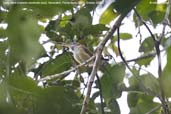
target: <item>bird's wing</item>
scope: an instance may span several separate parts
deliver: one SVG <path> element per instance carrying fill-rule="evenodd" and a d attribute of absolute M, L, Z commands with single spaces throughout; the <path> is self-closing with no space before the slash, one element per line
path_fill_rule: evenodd
<path fill-rule="evenodd" d="M 89 54 L 91 56 L 93 56 L 93 54 L 86 46 L 82 45 L 85 50 L 85 52 Z"/>

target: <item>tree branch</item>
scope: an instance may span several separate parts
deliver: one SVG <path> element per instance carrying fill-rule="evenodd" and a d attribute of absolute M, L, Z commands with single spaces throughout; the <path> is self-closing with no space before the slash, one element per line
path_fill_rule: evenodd
<path fill-rule="evenodd" d="M 135 62 L 140 60 L 149 58 L 150 57 L 155 57 L 156 56 L 156 52 L 151 52 L 149 53 L 148 53 L 133 59 L 126 60 L 127 64 L 129 62 Z M 123 62 L 124 61 L 120 62 L 123 63 Z"/>
<path fill-rule="evenodd" d="M 58 74 L 51 75 L 47 76 L 43 76 L 45 77 L 38 80 L 39 81 L 46 81 L 51 80 L 57 78 L 64 78 L 65 76 L 65 74 L 67 74 L 87 64 L 88 64 L 89 60 L 87 60 L 87 61 L 81 64 L 76 66 L 76 67 L 73 68 Z M 148 53 L 139 57 L 127 60 L 126 59 L 127 64 L 129 62 L 133 62 L 138 61 L 143 59 L 147 59 L 147 58 L 156 56 L 156 52 L 152 52 Z M 116 63 L 118 64 L 125 63 L 122 61 L 120 62 Z M 90 57 L 90 61 L 96 57 L 94 55 L 92 59 Z M 162 51 L 164 51 L 163 49 Z"/>
<path fill-rule="evenodd" d="M 118 18 L 113 26 L 109 31 L 104 38 L 99 44 L 97 48 L 97 50 L 95 54 L 95 58 L 96 57 L 94 64 L 93 65 L 92 73 L 91 71 L 89 82 L 88 80 L 87 92 L 83 102 L 82 108 L 80 114 L 84 114 L 86 112 L 89 101 L 90 96 L 91 92 L 92 85 L 94 81 L 95 75 L 96 75 L 99 64 L 100 58 L 101 60 L 101 55 L 103 48 L 108 40 L 113 36 L 113 34 L 120 25 L 122 21 L 126 15 L 124 12 L 123 14 L 119 15 Z"/>
<path fill-rule="evenodd" d="M 57 78 L 62 78 L 67 77 L 65 75 L 83 66 L 87 64 L 95 58 L 95 56 L 92 56 L 92 57 L 83 63 L 78 65 L 77 66 L 73 68 L 68 70 L 61 73 L 48 76 L 45 76 L 45 77 L 38 80 L 40 83 L 40 81 L 44 81 L 51 80 Z"/>

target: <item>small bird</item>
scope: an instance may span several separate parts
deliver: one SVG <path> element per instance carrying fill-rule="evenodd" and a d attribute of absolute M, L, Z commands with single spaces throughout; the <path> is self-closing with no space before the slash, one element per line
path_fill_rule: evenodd
<path fill-rule="evenodd" d="M 93 53 L 84 45 L 79 43 L 73 42 L 75 43 L 68 44 L 64 44 L 62 45 L 70 48 L 72 53 L 73 53 L 73 56 L 76 62 L 80 64 L 86 61 L 92 57 L 93 55 Z M 104 58 L 102 57 L 100 65 L 102 67 L 106 66 L 108 64 Z M 93 66 L 94 60 L 90 61 L 90 62 L 88 66 L 91 67 Z"/>
<path fill-rule="evenodd" d="M 76 42 L 69 44 L 65 44 L 63 45 L 70 48 L 72 53 L 73 53 L 73 56 L 77 63 L 78 62 L 80 64 L 91 58 L 93 55 L 94 54 L 90 51 L 89 50 L 87 47 L 79 43 L 74 43 Z M 92 62 L 91 60 L 90 65 L 93 64 L 93 60 Z"/>
<path fill-rule="evenodd" d="M 93 56 L 93 55 L 89 50 L 88 48 L 81 44 L 77 43 L 72 43 L 70 48 L 71 48 L 73 55 L 75 60 L 80 64 L 84 62 Z"/>

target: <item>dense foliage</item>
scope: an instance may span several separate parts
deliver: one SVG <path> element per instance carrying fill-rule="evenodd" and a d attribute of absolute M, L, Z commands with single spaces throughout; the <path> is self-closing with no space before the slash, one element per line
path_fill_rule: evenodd
<path fill-rule="evenodd" d="M 125 18 L 132 20 L 135 25 L 135 27 L 138 32 L 136 37 L 129 33 L 122 32 L 122 28 L 118 33 L 113 35 L 103 49 L 103 54 L 105 58 L 109 59 L 109 64 L 101 70 L 100 77 L 100 81 L 95 80 L 92 88 L 94 89 L 88 104 L 87 113 L 92 114 L 120 114 L 121 111 L 117 99 L 121 97 L 123 92 L 128 92 L 127 101 L 130 110 L 130 114 L 167 114 L 171 113 L 171 106 L 169 99 L 171 96 L 171 26 L 170 19 L 171 21 L 171 1 L 167 1 L 161 4 L 157 3 L 157 0 L 115 0 L 115 2 L 107 3 L 110 1 L 78 0 L 47 0 L 16 0 L 1 0 L 0 3 L 0 114 L 80 114 L 84 96 L 86 91 L 83 93 L 84 88 L 86 88 L 87 78 L 86 72 L 89 76 L 92 69 L 84 66 L 76 70 L 58 77 L 42 82 L 39 79 L 64 72 L 76 66 L 76 63 L 73 59 L 72 54 L 68 48 L 56 44 L 61 42 L 65 43 L 78 42 L 88 47 L 93 52 L 95 47 L 97 47 L 99 43 L 109 31 L 117 16 L 124 14 L 128 14 Z M 125 42 L 139 38 L 139 42 L 135 42 L 135 45 L 139 45 L 139 57 L 128 61 L 123 58 L 119 61 L 112 61 L 113 58 L 123 57 L 127 58 L 127 55 L 121 54 L 118 50 L 118 38 Z M 154 75 L 148 69 L 152 61 L 156 60 L 158 58 L 155 70 L 159 75 Z M 98 24 L 93 24 L 93 19 L 97 13 L 99 20 Z M 163 63 L 163 57 L 161 57 L 162 52 L 167 59 L 166 65 L 162 64 L 162 69 L 160 63 Z M 103 97 L 104 103 L 96 100 L 101 93 Z M 160 26 L 160 33 L 153 32 Z M 147 33 L 142 33 L 141 29 L 147 29 Z M 129 86 L 125 84 L 124 79 L 128 80 Z M 155 102 L 153 98 L 158 98 L 160 102 Z M 143 68 L 147 68 L 144 74 Z M 125 21 L 120 28 L 126 24 Z M 104 107 L 104 112 L 100 109 Z M 102 85 L 99 88 L 99 82 Z M 129 65 L 129 62 L 134 63 Z M 49 51 L 47 49 L 49 45 Z"/>

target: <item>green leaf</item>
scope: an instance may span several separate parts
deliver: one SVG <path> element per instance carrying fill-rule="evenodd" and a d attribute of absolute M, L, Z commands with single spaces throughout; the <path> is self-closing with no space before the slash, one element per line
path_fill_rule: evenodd
<path fill-rule="evenodd" d="M 87 36 L 88 35 L 98 36 L 97 37 L 101 34 L 102 34 L 103 31 L 105 31 L 109 30 L 109 28 L 102 24 L 98 24 L 96 25 L 92 25 L 86 28 L 85 32 L 84 30 L 85 33 L 83 33 Z"/>
<path fill-rule="evenodd" d="M 120 97 L 121 95 L 122 90 L 119 87 L 119 86 L 123 81 L 123 79 L 125 75 L 125 66 L 123 65 L 113 65 L 115 66 L 111 66 L 105 67 L 106 70 L 102 78 L 101 77 L 101 82 L 103 94 L 103 96 L 105 100 L 105 102 L 107 102 L 108 103 L 111 99 Z"/>
<path fill-rule="evenodd" d="M 157 77 L 156 79 L 153 75 L 149 74 L 145 74 L 145 75 L 140 76 L 140 80 L 141 80 L 143 85 L 144 85 L 147 90 L 147 91 L 151 91 L 153 95 L 154 94 L 156 95 L 160 94 L 160 88 L 159 83 L 157 79 Z"/>
<path fill-rule="evenodd" d="M 14 65 L 17 61 L 23 61 L 26 67 L 27 70 L 32 64 L 39 56 L 42 51 L 42 47 L 39 43 L 38 41 L 41 33 L 41 29 L 39 25 L 38 27 L 38 23 L 36 18 L 32 16 L 31 12 L 23 10 L 17 7 L 14 7 L 13 10 L 10 11 L 7 20 L 8 22 L 7 35 L 9 38 L 10 47 L 11 51 L 10 52 L 11 57 L 11 61 Z"/>
<path fill-rule="evenodd" d="M 119 53 L 118 48 L 114 42 L 115 42 L 114 39 L 110 45 L 111 48 L 116 55 L 117 56 L 119 56 Z"/>
<path fill-rule="evenodd" d="M 67 70 L 72 66 L 72 62 L 73 62 L 72 60 L 71 53 L 64 53 L 60 55 L 59 55 L 54 59 L 50 61 L 47 63 L 45 63 L 45 65 L 43 69 L 42 74 L 43 76 L 55 74 L 60 73 Z"/>
<path fill-rule="evenodd" d="M 109 109 L 110 107 L 111 113 L 112 114 L 120 114 L 120 108 L 118 102 L 114 99 L 110 100 L 110 102 L 108 104 Z"/>
<path fill-rule="evenodd" d="M 15 79 L 13 77 L 13 80 L 10 79 L 11 93 L 13 100 L 15 103 L 17 110 L 18 110 L 23 113 L 28 114 L 26 113 L 37 114 L 67 114 L 71 112 L 73 112 L 70 114 L 76 114 L 80 112 L 81 104 L 79 104 L 80 99 L 79 98 L 75 93 L 73 89 L 67 89 L 61 86 L 57 87 L 53 87 L 39 88 L 37 86 L 33 87 L 32 82 L 26 77 L 21 77 L 20 76 L 21 80 L 19 78 Z M 20 84 L 15 84 L 15 83 L 19 83 Z M 36 88 L 36 90 L 33 89 Z M 24 87 L 23 85 L 24 83 Z"/>
<path fill-rule="evenodd" d="M 21 70 L 20 72 L 20 68 L 17 68 L 9 77 L 8 79 L 7 77 L 7 84 L 8 84 L 7 86 L 10 91 L 9 90 L 9 95 L 11 96 L 13 103 L 14 107 L 15 105 L 15 110 L 16 110 L 19 112 L 17 113 L 14 112 L 14 114 L 21 114 L 25 113 L 25 114 L 29 113 L 33 113 L 34 111 L 34 105 L 35 99 L 38 94 L 37 93 L 41 88 L 37 86 L 37 84 L 34 80 L 29 77 L 25 76 Z"/>
<path fill-rule="evenodd" d="M 142 0 L 128 0 L 130 1 L 124 0 L 116 0 L 113 5 L 114 5 L 114 6 L 117 11 L 117 12 L 123 14 L 121 13 L 125 13 L 125 14 L 132 10 L 132 8 L 133 8 Z"/>
<path fill-rule="evenodd" d="M 4 22 L 7 15 L 7 12 L 3 11 L 0 9 L 0 23 L 3 23 Z"/>
<path fill-rule="evenodd" d="M 147 58 L 138 60 L 137 62 L 136 60 L 136 63 L 142 66 L 143 65 L 147 67 L 149 64 L 150 66 L 151 61 L 155 58 L 153 57 L 149 57 Z"/>
<path fill-rule="evenodd" d="M 160 90 L 159 90 L 160 88 L 159 83 L 157 79 L 158 78 L 156 78 L 151 74 L 145 74 L 143 75 L 142 75 L 138 77 L 132 76 L 133 77 L 129 78 L 130 90 L 135 91 L 137 91 L 147 93 L 151 95 L 155 96 L 160 94 Z"/>
<path fill-rule="evenodd" d="M 132 35 L 128 33 L 120 33 L 120 39 L 124 40 L 128 40 L 132 38 Z M 113 37 L 114 41 L 117 39 L 117 36 L 115 36 Z"/>
<path fill-rule="evenodd" d="M 99 114 L 99 112 L 97 111 L 97 107 L 98 107 L 98 111 L 100 108 L 101 107 L 96 106 L 99 104 L 95 104 L 94 101 L 95 100 L 90 99 L 89 103 L 88 104 L 88 109 L 87 113 L 90 114 Z"/>
<path fill-rule="evenodd" d="M 99 91 L 98 91 L 94 93 L 93 94 L 91 98 L 93 100 L 95 100 L 99 95 Z"/>
<path fill-rule="evenodd" d="M 162 22 L 164 18 L 166 12 L 166 8 L 167 4 L 157 4 L 157 5 L 154 11 L 152 11 L 149 13 L 149 17 L 150 17 L 154 25 L 156 25 Z"/>
<path fill-rule="evenodd" d="M 63 27 L 67 26 L 65 25 L 69 23 L 69 22 L 72 18 L 72 16 L 70 15 L 66 15 L 64 16 L 63 16 L 60 22 L 60 26 Z"/>
<path fill-rule="evenodd" d="M 0 1 L 0 7 L 2 5 L 3 1 Z"/>
<path fill-rule="evenodd" d="M 16 114 L 23 114 L 21 113 L 20 113 L 18 109 L 16 109 L 16 105 L 14 104 L 14 100 L 11 94 L 11 89 L 6 80 L 2 79 L 1 78 L 0 87 L 0 113 L 3 114 L 13 114 L 11 113 Z"/>
<path fill-rule="evenodd" d="M 102 24 L 109 24 L 114 18 L 118 16 L 118 15 L 115 11 L 114 13 L 114 9 L 113 2 L 103 13 L 100 17 L 99 23 Z"/>
<path fill-rule="evenodd" d="M 116 0 L 116 1 L 110 4 L 108 8 L 104 11 L 100 18 L 99 22 L 102 24 L 108 24 L 119 14 L 117 13 L 122 13 L 126 14 L 128 12 L 133 8 L 135 8 L 133 7 L 141 1 L 139 0 L 131 0 L 127 1 L 123 0 Z M 115 11 L 114 13 L 114 9 L 118 12 L 116 13 Z"/>
<path fill-rule="evenodd" d="M 80 96 L 80 93 L 75 91 L 76 90 L 72 88 L 75 88 L 75 84 L 72 84 L 73 81 L 68 81 L 62 85 L 53 85 L 56 87 L 48 87 L 48 86 L 45 88 L 38 87 L 35 81 L 28 77 L 27 77 L 19 71 L 15 71 L 14 74 L 11 75 L 8 81 L 8 86 L 10 90 L 10 94 L 14 103 L 16 103 L 14 105 L 18 107 L 14 108 L 18 110 L 23 114 L 48 114 L 67 114 L 71 112 L 71 114 L 76 114 L 80 112 L 81 108 L 80 99 L 77 95 L 78 93 Z M 17 114 L 19 113 L 15 113 L 13 114 Z M 76 87 L 77 89 L 78 87 L 78 86 Z"/>
<path fill-rule="evenodd" d="M 149 112 L 155 108 L 160 106 L 160 104 L 156 103 L 153 102 L 153 98 L 154 97 L 150 96 L 144 94 L 131 92 L 128 94 L 127 101 L 128 101 L 128 105 L 130 108 L 130 113 L 133 114 L 144 114 L 148 112 Z M 156 110 L 150 114 L 157 114 L 159 110 L 161 108 L 158 108 L 158 110 Z"/>
<path fill-rule="evenodd" d="M 158 26 L 156 25 L 162 22 L 164 18 L 165 12 L 157 11 L 153 11 L 149 13 L 149 16 L 155 26 Z"/>
<path fill-rule="evenodd" d="M 10 92 L 8 87 L 9 87 L 5 80 L 4 81 L 1 77 L 2 82 L 1 80 L 0 85 L 0 106 L 7 105 L 12 106 L 13 102 L 11 96 L 10 97 Z M 8 99 L 8 102 L 5 100 Z M 1 108 L 2 108 L 1 106 L 0 110 Z M 2 111 L 0 111 L 0 112 L 1 112 Z"/>
<path fill-rule="evenodd" d="M 0 64 L 0 77 L 4 75 L 6 75 L 6 66 L 10 64 L 7 62 L 7 56 L 6 51 L 8 48 L 7 42 L 5 40 L 4 42 L 0 42 L 0 61 L 1 59 Z"/>
<path fill-rule="evenodd" d="M 67 33 L 72 32 L 72 34 L 76 35 L 78 39 L 79 40 L 92 33 L 87 32 L 88 29 L 88 32 L 92 24 L 92 17 L 89 10 L 85 8 L 81 8 L 83 9 L 80 9 L 77 13 L 73 15 L 71 20 L 70 22 L 71 26 L 70 27 L 72 28 L 68 29 Z"/>
<path fill-rule="evenodd" d="M 132 91 L 141 91 L 141 87 L 138 82 L 139 78 L 138 79 L 134 76 L 133 76 L 129 78 L 129 82 L 130 86 L 129 89 L 130 87 Z"/>
<path fill-rule="evenodd" d="M 162 46 L 166 48 L 169 48 L 167 47 L 171 46 L 171 37 L 167 38 L 163 38 L 162 41 Z"/>
<path fill-rule="evenodd" d="M 45 88 L 40 91 L 36 101 L 35 108 L 35 113 L 38 114 L 70 114 L 78 114 L 80 112 L 81 104 L 79 104 L 80 99 L 79 98 L 74 92 L 73 90 L 69 89 L 65 89 L 65 88 L 61 86 L 62 87 L 51 87 Z"/>
<path fill-rule="evenodd" d="M 116 100 L 116 98 L 119 98 L 120 97 L 122 93 L 122 89 L 121 85 L 123 84 L 123 79 L 125 75 L 125 66 L 120 64 L 121 65 L 117 65 L 111 66 L 109 65 L 105 67 L 103 67 L 104 71 L 104 75 L 102 77 L 100 81 L 101 82 L 102 92 L 103 97 L 107 106 L 107 109 L 108 107 L 110 111 L 111 109 L 111 113 L 114 113 L 119 114 L 120 112 L 120 110 L 118 104 Z"/>
<path fill-rule="evenodd" d="M 152 38 L 150 37 L 149 37 L 145 39 L 142 43 L 139 49 L 139 52 L 145 52 L 143 53 L 152 52 L 150 51 L 154 50 L 154 42 Z"/>
<path fill-rule="evenodd" d="M 60 22 L 61 18 L 59 18 L 55 20 L 51 20 L 48 24 L 45 29 L 46 33 L 47 36 L 53 41 L 57 41 L 62 42 L 62 37 L 59 36 L 61 35 L 57 36 L 59 35 L 55 33 L 58 32 L 59 27 L 60 28 L 59 24 L 61 21 Z"/>
<path fill-rule="evenodd" d="M 147 20 L 151 20 L 152 22 L 155 26 L 163 21 L 166 9 L 166 5 L 168 4 L 157 4 L 157 1 L 155 0 L 141 0 L 141 1 L 137 6 L 136 8 L 139 13 L 142 17 L 143 19 L 147 21 Z"/>
<path fill-rule="evenodd" d="M 164 69 L 162 74 L 161 79 L 163 90 L 165 94 L 167 97 L 171 97 L 171 92 L 170 91 L 171 85 L 170 80 L 171 82 L 171 69 L 170 71 L 171 67 L 171 58 L 170 60 L 171 56 L 171 46 L 170 46 L 167 51 L 167 63 Z"/>
<path fill-rule="evenodd" d="M 133 38 L 132 37 L 132 35 L 128 33 L 121 33 L 120 36 L 121 39 L 126 40 Z"/>
<path fill-rule="evenodd" d="M 148 15 L 149 17 L 149 12 L 150 14 L 152 10 L 153 12 L 154 8 L 155 10 L 156 4 L 151 4 L 156 2 L 156 0 L 141 0 L 139 4 L 137 5 L 136 9 L 140 14 L 143 18 L 143 19 L 148 20 L 149 19 Z"/>
<path fill-rule="evenodd" d="M 38 86 L 37 88 L 37 83 L 32 79 L 29 77 L 28 77 L 24 74 L 23 73 L 20 68 L 16 68 L 18 69 L 15 69 L 15 72 L 11 74 L 9 79 L 8 80 L 8 84 L 9 84 L 11 89 L 14 90 L 25 93 L 26 94 L 32 94 L 38 90 L 39 88 Z"/>
<path fill-rule="evenodd" d="M 133 93 L 129 92 L 127 98 L 127 102 L 129 107 L 132 108 L 130 107 L 135 107 L 137 105 L 139 98 L 139 94 L 135 93 L 131 92 Z"/>
<path fill-rule="evenodd" d="M 50 21 L 50 22 L 46 28 L 47 36 L 49 36 L 52 40 L 59 41 L 71 41 L 75 40 L 74 37 L 77 38 L 77 42 L 78 41 L 86 37 L 87 36 L 92 34 L 97 33 L 98 29 L 95 30 L 91 28 L 95 28 L 92 25 L 92 17 L 89 10 L 85 8 L 81 8 L 81 9 L 76 12 L 76 13 L 71 16 L 72 15 L 66 16 L 65 16 L 62 18 L 58 18 L 58 19 L 54 21 Z M 51 31 L 55 31 L 56 33 L 55 33 Z M 104 29 L 104 27 L 101 28 Z M 56 34 L 57 32 L 59 34 Z M 93 32 L 94 30 L 94 33 Z"/>
<path fill-rule="evenodd" d="M 5 38 L 6 37 L 5 30 L 2 28 L 0 28 L 0 39 L 3 38 Z"/>
<path fill-rule="evenodd" d="M 77 13 L 73 15 L 72 20 L 71 19 L 72 24 L 76 25 L 79 24 L 77 25 L 82 25 L 83 27 L 83 28 L 87 26 L 91 25 L 92 21 L 92 18 L 89 10 L 85 8 L 81 8 L 83 9 L 80 9 Z"/>

